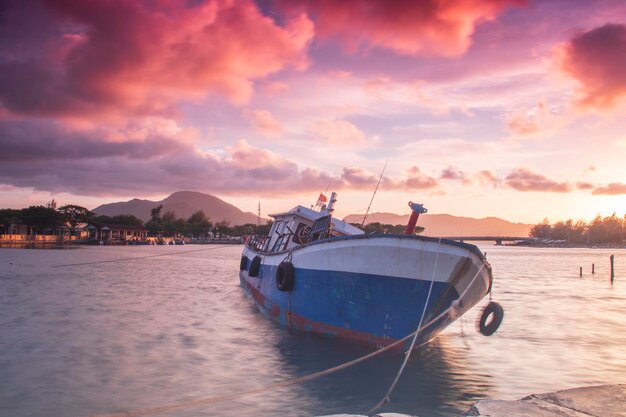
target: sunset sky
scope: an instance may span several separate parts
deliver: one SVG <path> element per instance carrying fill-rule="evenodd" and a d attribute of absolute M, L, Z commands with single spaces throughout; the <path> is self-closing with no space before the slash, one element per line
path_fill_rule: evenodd
<path fill-rule="evenodd" d="M 135 198 L 160 199 L 177 190 L 194 190 L 212 194 L 253 213 L 261 200 L 263 216 L 298 204 L 311 205 L 328 186 L 339 194 L 338 216 L 365 212 L 386 160 L 388 165 L 371 210 L 406 214 L 408 200 L 424 203 L 430 212 L 475 217 L 495 216 L 518 222 L 592 218 L 597 214 L 626 213 L 626 1 L 403 0 L 385 1 L 278 0 L 274 1 L 128 0 L 8 0 L 0 3 L 0 207 L 21 208 L 55 199 L 59 204 L 79 204 L 91 209 L 101 204 Z"/>

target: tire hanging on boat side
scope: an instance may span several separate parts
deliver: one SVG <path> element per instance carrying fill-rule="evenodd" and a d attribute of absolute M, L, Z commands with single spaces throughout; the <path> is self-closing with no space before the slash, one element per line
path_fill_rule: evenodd
<path fill-rule="evenodd" d="M 241 271 L 245 270 L 247 265 L 248 259 L 245 255 L 242 255 L 242 257 L 240 263 L 240 271 Z"/>
<path fill-rule="evenodd" d="M 255 256 L 252 261 L 249 268 L 248 275 L 252 277 L 257 277 L 260 270 L 261 261 L 261 257 L 259 256 Z"/>
<path fill-rule="evenodd" d="M 295 282 L 295 271 L 294 267 L 292 263 L 287 261 L 282 261 L 279 265 L 276 272 L 276 282 L 277 288 L 281 291 L 285 292 L 290 291 L 293 289 Z"/>
<path fill-rule="evenodd" d="M 499 327 L 503 319 L 504 313 L 503 307 L 499 303 L 492 301 L 484 307 L 478 323 L 478 328 L 479 332 L 485 336 L 491 336 Z M 491 322 L 487 323 L 488 318 L 493 315 Z"/>

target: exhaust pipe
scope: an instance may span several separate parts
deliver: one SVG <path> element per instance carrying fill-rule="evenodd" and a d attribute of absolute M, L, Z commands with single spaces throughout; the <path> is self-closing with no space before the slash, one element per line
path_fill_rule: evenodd
<path fill-rule="evenodd" d="M 416 225 L 420 214 L 426 213 L 428 210 L 422 206 L 423 204 L 414 203 L 410 201 L 408 204 L 412 211 L 410 218 L 405 230 L 405 235 L 413 235 L 415 230 Z"/>

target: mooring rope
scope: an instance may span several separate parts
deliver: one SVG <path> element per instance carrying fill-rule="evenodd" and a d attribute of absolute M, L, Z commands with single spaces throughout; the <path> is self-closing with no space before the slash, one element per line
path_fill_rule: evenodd
<path fill-rule="evenodd" d="M 422 327 L 402 338 L 380 349 L 339 365 L 317 372 L 299 377 L 289 379 L 265 386 L 241 391 L 232 394 L 217 396 L 153 407 L 106 414 L 91 415 L 90 417 L 138 417 L 190 408 L 198 406 L 209 405 L 237 399 L 247 396 L 261 393 L 278 388 L 282 388 L 293 385 L 317 379 L 346 369 L 373 358 L 404 343 L 411 338 L 415 341 L 419 332 L 429 327 L 443 317 L 449 314 L 451 310 L 458 308 L 453 304 L 427 323 Z M 474 276 L 469 285 L 461 295 L 459 300 L 465 295 L 484 267 L 484 262 Z M 412 346 L 412 350 L 418 348 L 433 340 L 436 336 L 415 346 Z"/>
<path fill-rule="evenodd" d="M 289 379 L 262 387 L 254 388 L 227 395 L 217 396 L 167 405 L 108 414 L 103 414 L 93 415 L 89 417 L 137 417 L 188 408 L 196 406 L 214 404 L 268 391 L 276 388 L 280 388 L 312 380 L 341 371 L 370 359 L 398 346 L 405 342 L 415 334 L 411 333 L 403 338 L 396 341 L 380 349 L 334 367 L 300 377 Z M 436 319 L 428 323 L 426 327 L 443 315 L 439 315 Z M 416 347 L 422 346 L 425 342 Z"/>
<path fill-rule="evenodd" d="M 421 326 L 429 301 L 434 281 L 437 266 L 439 251 L 439 247 L 436 255 L 435 264 L 427 298 L 425 304 L 417 329 L 413 334 L 413 339 L 410 347 L 405 353 L 405 358 L 395 378 L 387 392 L 381 401 L 366 414 L 369 416 L 373 415 L 375 411 L 382 407 L 386 403 L 390 402 L 390 397 L 402 374 L 412 352 L 415 347 L 414 345 L 419 334 L 422 329 Z M 458 298 L 458 302 L 461 302 L 462 298 L 466 295 L 476 279 L 480 274 L 485 264 L 483 262 L 470 282 L 463 292 Z M 434 319 L 428 323 L 423 327 L 428 327 L 449 312 L 459 307 L 453 301 L 452 305 L 445 310 Z M 421 343 L 418 347 L 428 342 Z M 441 238 L 439 238 L 439 245 L 441 242 Z"/>
<path fill-rule="evenodd" d="M 398 382 L 404 370 L 414 348 L 418 336 L 420 332 L 424 317 L 427 310 L 433 287 L 438 264 L 439 253 L 441 242 L 441 238 L 439 238 L 431 280 L 425 303 L 421 313 L 417 328 L 412 339 L 409 349 L 405 353 L 405 358 L 393 381 L 385 395 L 367 414 L 369 416 L 373 415 L 375 411 L 381 408 L 386 403 L 390 402 L 390 397 Z"/>
<path fill-rule="evenodd" d="M 158 254 L 135 257 L 121 258 L 111 259 L 107 260 L 84 262 L 80 263 L 64 264 L 50 266 L 53 268 L 66 267 L 89 265 L 97 264 L 118 262 L 125 261 L 137 260 L 156 257 L 170 256 L 191 253 L 212 250 L 233 246 L 230 244 L 227 245 L 213 246 L 214 247 L 193 250 L 177 252 L 171 252 L 162 254 Z"/>

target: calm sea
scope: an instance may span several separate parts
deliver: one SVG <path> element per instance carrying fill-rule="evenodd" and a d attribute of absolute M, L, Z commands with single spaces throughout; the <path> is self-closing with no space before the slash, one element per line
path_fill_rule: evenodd
<path fill-rule="evenodd" d="M 239 287 L 238 268 L 242 246 L 85 247 L 53 250 L 0 249 L 0 415 L 10 417 L 91 416 L 233 394 L 328 368 L 368 353 L 368 349 L 351 344 L 285 330 L 258 313 Z M 486 338 L 475 331 L 475 320 L 481 309 L 477 306 L 430 344 L 415 352 L 390 402 L 383 410 L 426 416 L 456 416 L 480 398 L 515 399 L 530 394 L 584 385 L 626 382 L 626 250 L 574 249 L 536 249 L 483 246 L 494 269 L 493 298 L 505 307 L 504 323 L 496 334 Z M 236 400 L 161 413 L 157 416 L 303 416 L 339 413 L 364 413 L 381 399 L 401 364 L 401 354 L 385 354 L 361 365 L 320 379 Z M 208 250 L 169 256 L 61 267 L 53 266 L 199 250 Z M 612 286 L 609 279 L 609 254 L 615 254 L 616 278 Z M 591 276 L 592 262 L 597 273 Z"/>

